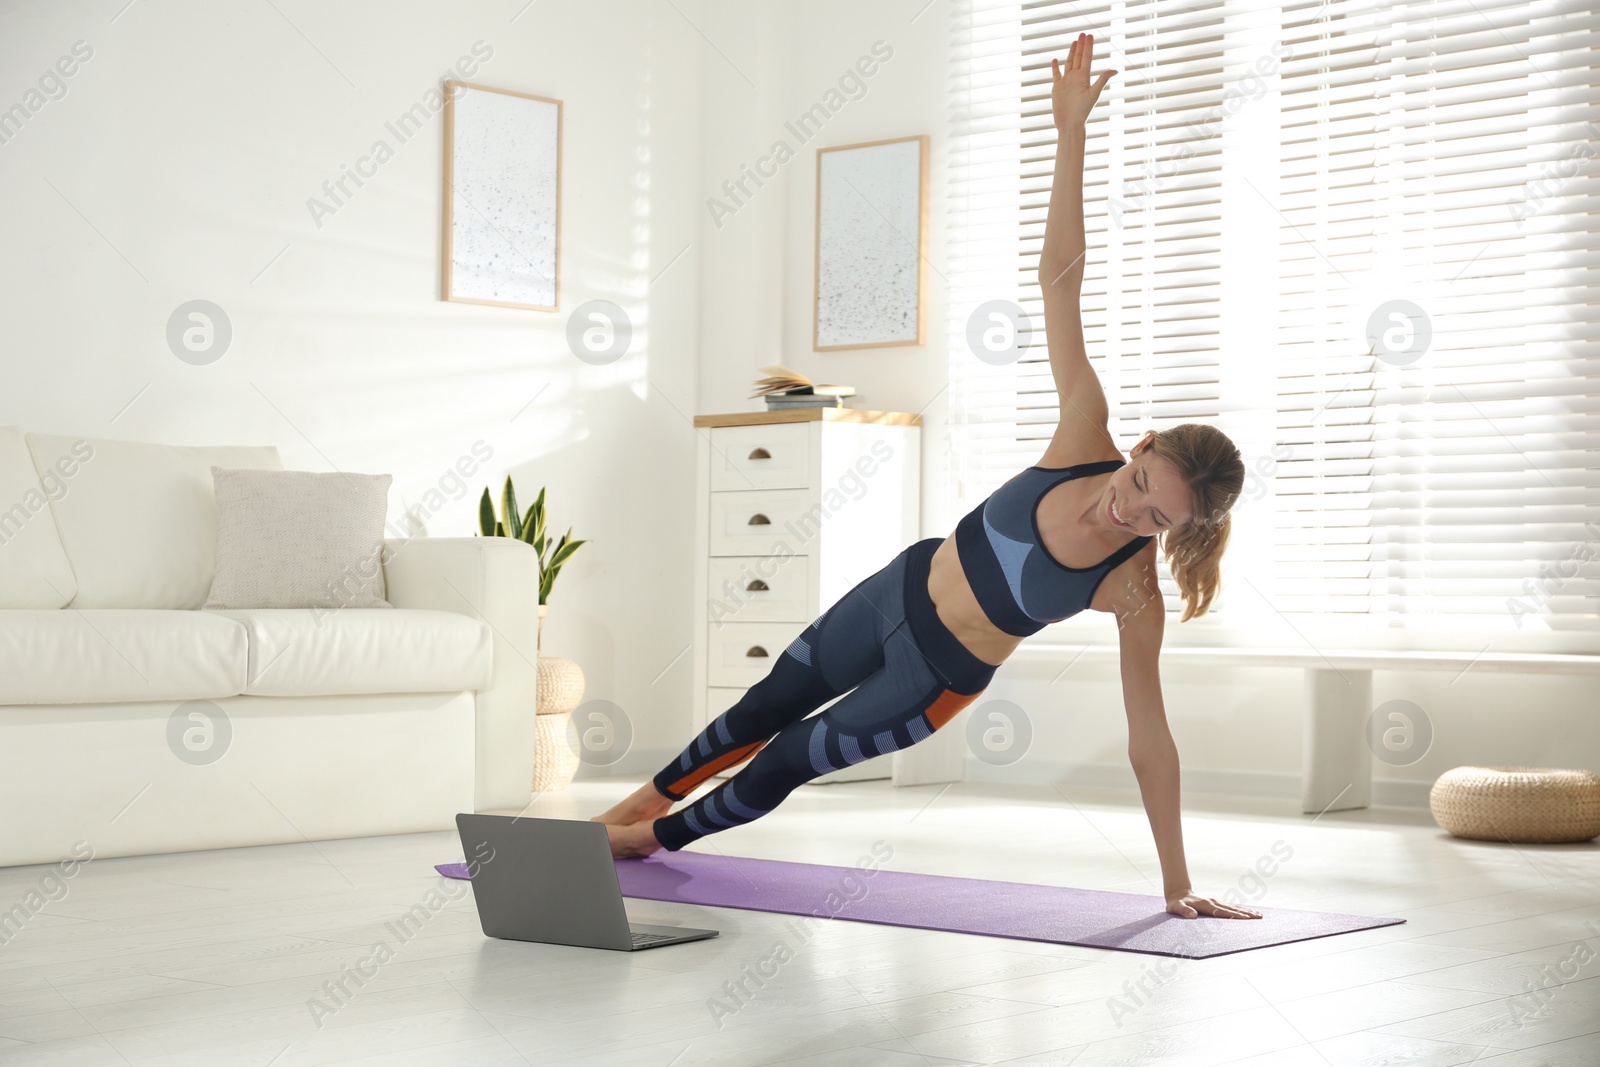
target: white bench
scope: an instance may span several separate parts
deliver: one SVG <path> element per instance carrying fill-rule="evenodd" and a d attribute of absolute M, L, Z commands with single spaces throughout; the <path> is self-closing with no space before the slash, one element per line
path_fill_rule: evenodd
<path fill-rule="evenodd" d="M 1304 710 L 1302 810 L 1311 813 L 1367 807 L 1371 803 L 1373 754 L 1367 744 L 1366 727 L 1372 710 L 1372 671 L 1381 670 L 1491 671 L 1505 673 L 1600 674 L 1600 656 L 1565 654 L 1420 652 L 1367 650 L 1307 650 L 1167 646 L 1161 652 L 1162 662 L 1300 668 L 1305 671 L 1307 702 Z M 1120 657 L 1117 646 L 1023 642 L 1009 658 L 1019 660 L 1117 662 Z"/>

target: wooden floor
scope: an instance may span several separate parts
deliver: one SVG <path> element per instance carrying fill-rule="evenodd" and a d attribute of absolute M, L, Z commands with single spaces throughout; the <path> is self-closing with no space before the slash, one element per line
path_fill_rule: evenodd
<path fill-rule="evenodd" d="M 1268 1067 L 1423 1064 L 1519 1067 L 1594 1067 L 1600 1056 L 1600 847 L 1500 847 L 1450 840 L 1422 812 L 1382 810 L 1303 817 L 1284 802 L 1193 797 L 1184 823 L 1197 889 L 1219 895 L 1232 888 L 1260 904 L 1406 917 L 1404 925 L 1197 961 L 835 921 L 802 941 L 786 916 L 629 900 L 632 920 L 720 928 L 717 939 L 625 954 L 491 940 L 481 936 L 470 895 L 447 901 L 430 865 L 463 859 L 453 834 L 441 833 L 91 861 L 0 950 L 0 1064 L 386 1065 L 613 1064 L 689 1067 L 722 1064 L 1246 1064 Z M 696 850 L 850 865 L 879 845 L 887 868 L 1149 893 L 1158 874 L 1142 812 L 1130 794 L 971 784 L 898 790 L 878 781 L 804 788 L 763 821 L 700 841 Z M 532 814 L 587 818 L 638 783 L 594 781 L 542 801 Z M 0 869 L 0 910 L 38 889 L 45 867 Z M 419 903 L 428 917 L 407 941 L 391 925 Z M 343 980 L 351 994 L 335 1001 L 324 984 Z M 727 995 L 744 978 L 748 994 Z"/>

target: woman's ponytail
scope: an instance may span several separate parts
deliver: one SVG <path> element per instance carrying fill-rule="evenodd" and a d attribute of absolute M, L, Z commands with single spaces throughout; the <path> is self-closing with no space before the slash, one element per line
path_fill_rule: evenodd
<path fill-rule="evenodd" d="M 1195 517 L 1186 525 L 1166 531 L 1160 543 L 1185 604 L 1180 622 L 1207 613 L 1220 589 L 1220 562 L 1231 535 L 1230 510 L 1243 488 L 1244 469 L 1239 450 L 1224 433 L 1206 424 L 1184 424 L 1154 433 L 1149 450 L 1170 462 L 1192 491 Z"/>

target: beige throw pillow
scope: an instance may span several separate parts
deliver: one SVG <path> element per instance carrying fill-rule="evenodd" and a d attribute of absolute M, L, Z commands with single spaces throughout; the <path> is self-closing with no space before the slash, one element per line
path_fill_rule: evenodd
<path fill-rule="evenodd" d="M 391 475 L 233 469 L 212 466 L 218 519 L 215 574 L 205 609 L 286 608 L 386 608 L 382 547 Z"/>

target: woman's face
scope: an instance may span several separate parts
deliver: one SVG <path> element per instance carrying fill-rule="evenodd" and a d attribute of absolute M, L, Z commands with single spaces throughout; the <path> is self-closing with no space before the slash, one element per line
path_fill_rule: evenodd
<path fill-rule="evenodd" d="M 1148 436 L 1133 449 L 1131 461 L 1113 473 L 1102 495 L 1097 521 L 1108 527 L 1142 536 L 1152 536 L 1187 524 L 1193 516 L 1193 503 L 1188 486 L 1170 463 L 1150 450 Z"/>

